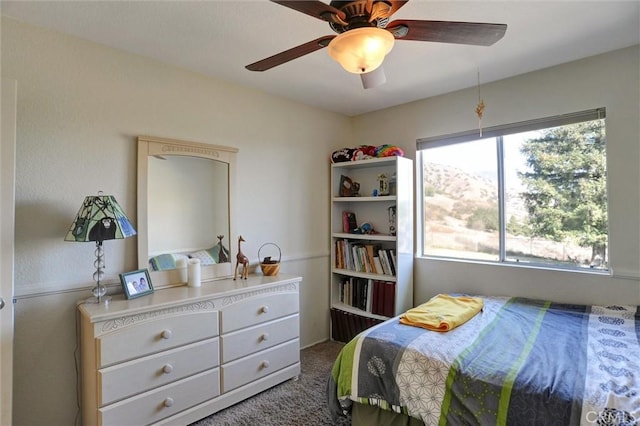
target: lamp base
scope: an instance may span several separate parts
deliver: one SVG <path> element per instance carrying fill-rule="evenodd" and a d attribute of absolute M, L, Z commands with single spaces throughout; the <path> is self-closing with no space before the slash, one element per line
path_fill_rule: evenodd
<path fill-rule="evenodd" d="M 106 306 L 112 300 L 111 296 L 103 296 L 99 298 L 95 296 L 93 296 L 86 299 L 85 298 L 85 303 L 105 304 Z"/>

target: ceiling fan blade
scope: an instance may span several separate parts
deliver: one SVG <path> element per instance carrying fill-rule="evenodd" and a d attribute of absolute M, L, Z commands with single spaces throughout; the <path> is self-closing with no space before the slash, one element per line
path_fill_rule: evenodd
<path fill-rule="evenodd" d="M 450 43 L 489 46 L 501 39 L 504 35 L 507 28 L 507 24 L 480 23 L 445 21 L 407 20 L 395 20 L 387 25 L 386 29 L 393 33 L 397 40 L 409 40 Z"/>
<path fill-rule="evenodd" d="M 346 24 L 346 16 L 344 12 L 324 2 L 316 0 L 305 0 L 301 1 L 295 0 L 270 0 L 273 2 L 324 21 Z"/>
<path fill-rule="evenodd" d="M 408 0 L 390 0 L 391 5 L 391 9 L 388 16 L 392 16 L 394 13 L 408 2 Z"/>
<path fill-rule="evenodd" d="M 336 35 L 327 35 L 314 40 L 292 48 L 246 66 L 244 67 L 251 71 L 264 71 L 292 60 L 326 47 L 335 36 Z"/>
<path fill-rule="evenodd" d="M 379 65 L 379 67 L 370 72 L 366 73 L 360 74 L 362 84 L 364 89 L 368 89 L 377 87 L 385 83 L 386 83 L 386 76 L 383 67 Z"/>

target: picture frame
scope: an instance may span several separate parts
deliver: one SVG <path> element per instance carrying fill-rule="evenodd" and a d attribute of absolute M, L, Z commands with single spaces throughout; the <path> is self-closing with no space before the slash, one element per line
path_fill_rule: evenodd
<path fill-rule="evenodd" d="M 395 205 L 388 207 L 389 227 L 389 234 L 393 236 L 396 236 L 396 225 L 397 227 L 396 220 L 396 205 Z"/>
<path fill-rule="evenodd" d="M 120 274 L 120 281 L 127 299 L 132 299 L 153 293 L 154 291 L 148 270 L 146 268 Z"/>
<path fill-rule="evenodd" d="M 349 177 L 342 174 L 340 178 L 339 197 L 355 197 L 359 196 L 360 183 L 354 181 Z"/>

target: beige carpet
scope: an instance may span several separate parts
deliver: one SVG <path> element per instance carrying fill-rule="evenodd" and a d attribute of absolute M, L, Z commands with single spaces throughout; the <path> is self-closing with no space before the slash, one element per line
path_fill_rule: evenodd
<path fill-rule="evenodd" d="M 338 422 L 332 420 L 327 407 L 325 392 L 328 378 L 335 358 L 343 344 L 329 341 L 301 350 L 301 375 L 298 381 L 290 380 L 265 391 L 253 397 L 192 424 L 191 426 L 269 426 L 273 425 L 282 426 L 293 426 L 302 425 L 308 426 L 325 425 L 338 426 L 350 424 L 346 419 L 342 419 Z"/>

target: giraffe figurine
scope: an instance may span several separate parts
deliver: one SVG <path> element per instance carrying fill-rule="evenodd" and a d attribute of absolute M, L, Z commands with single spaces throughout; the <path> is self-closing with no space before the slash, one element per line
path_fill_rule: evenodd
<path fill-rule="evenodd" d="M 242 268 L 241 279 L 247 279 L 248 272 L 249 260 L 247 256 L 242 253 L 241 248 L 241 242 L 245 241 L 242 236 L 239 236 L 238 241 L 238 252 L 236 256 L 236 264 L 234 272 L 234 281 L 237 277 L 238 269 L 239 265 L 242 264 Z"/>
<path fill-rule="evenodd" d="M 218 263 L 225 263 L 229 262 L 229 260 L 225 252 L 225 249 L 222 243 L 222 241 L 224 237 L 224 235 L 218 235 L 217 237 L 219 240 L 219 256 Z"/>

